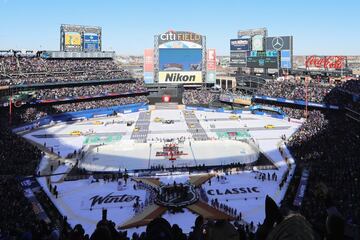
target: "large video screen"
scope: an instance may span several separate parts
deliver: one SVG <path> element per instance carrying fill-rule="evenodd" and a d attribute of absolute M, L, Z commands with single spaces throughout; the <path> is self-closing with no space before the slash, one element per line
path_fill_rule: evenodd
<path fill-rule="evenodd" d="M 81 47 L 81 34 L 77 32 L 66 32 L 65 35 L 65 49 L 80 49 Z"/>
<path fill-rule="evenodd" d="M 202 71 L 202 49 L 159 49 L 159 70 L 162 71 Z"/>
<path fill-rule="evenodd" d="M 248 56 L 246 62 L 247 60 L 247 67 L 254 68 L 278 68 L 279 61 L 278 56 L 278 52 L 276 51 L 251 51 Z"/>
<path fill-rule="evenodd" d="M 85 51 L 95 51 L 99 50 L 99 38 L 97 34 L 93 33 L 84 33 L 83 39 L 84 47 L 83 47 Z"/>

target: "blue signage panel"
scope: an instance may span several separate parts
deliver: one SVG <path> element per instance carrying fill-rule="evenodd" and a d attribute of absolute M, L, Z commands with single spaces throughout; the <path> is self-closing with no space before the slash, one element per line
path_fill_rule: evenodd
<path fill-rule="evenodd" d="M 83 41 L 84 45 L 83 47 L 85 51 L 94 51 L 99 50 L 99 38 L 97 34 L 89 33 L 85 33 L 83 37 Z"/>
<path fill-rule="evenodd" d="M 230 50 L 233 51 L 249 51 L 250 49 L 250 39 L 231 39 L 230 42 Z"/>
<path fill-rule="evenodd" d="M 292 61 L 292 56 L 290 55 L 292 55 L 290 50 L 281 50 L 281 56 L 280 63 L 280 67 L 286 69 L 290 69 L 292 68 L 292 64 L 290 63 L 292 63 L 291 59 Z"/>

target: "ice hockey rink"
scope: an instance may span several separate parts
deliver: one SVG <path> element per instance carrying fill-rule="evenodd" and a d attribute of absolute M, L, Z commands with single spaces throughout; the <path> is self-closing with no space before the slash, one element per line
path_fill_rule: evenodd
<path fill-rule="evenodd" d="M 92 171 L 110 171 L 144 169 L 159 165 L 169 167 L 173 165 L 177 167 L 202 165 L 215 166 L 232 163 L 250 163 L 256 160 L 260 153 L 266 156 L 277 169 L 265 170 L 239 171 L 227 176 L 225 181 L 218 182 L 213 176 L 211 185 L 206 183 L 202 186 L 206 193 L 209 201 L 216 199 L 220 202 L 232 207 L 242 214 L 244 222 L 256 224 L 263 221 L 265 213 L 264 206 L 265 196 L 269 194 L 278 204 L 282 200 L 294 169 L 294 161 L 284 145 L 283 134 L 288 139 L 301 125 L 301 121 L 287 118 L 281 119 L 248 113 L 237 114 L 188 110 L 150 110 L 141 112 L 122 114 L 116 116 L 58 124 L 42 128 L 26 133 L 24 137 L 58 153 L 63 157 L 81 149 L 85 153 L 80 166 Z M 70 169 L 71 165 L 61 165 L 53 172 L 61 175 L 51 176 L 51 183 L 57 186 L 60 195 L 56 199 L 49 191 L 44 177 L 39 177 L 38 181 L 63 216 L 67 216 L 69 222 L 73 227 L 80 222 L 87 233 L 92 233 L 101 217 L 101 208 L 108 208 L 108 217 L 118 225 L 125 222 L 135 214 L 130 203 L 108 204 L 104 203 L 90 207 L 93 196 L 124 195 L 135 195 L 143 202 L 147 196 L 145 191 L 132 189 L 134 184 L 131 180 L 125 189 L 119 190 L 116 182 L 106 183 L 102 181 L 90 184 L 88 180 L 63 181 L 63 175 Z M 178 223 L 185 232 L 190 232 L 197 215 L 186 209 L 182 213 L 172 214 L 166 212 L 162 215 L 171 223 Z M 173 161 L 169 161 L 167 156 L 156 156 L 170 140 L 177 143 L 184 155 L 179 156 Z M 176 181 L 181 182 L 189 178 L 189 174 L 182 172 L 173 172 L 155 176 L 163 183 Z M 267 174 L 275 173 L 278 177 L 276 181 L 269 180 L 262 181 L 257 178 L 259 172 Z M 283 187 L 278 188 L 283 175 L 289 171 L 290 173 Z M 230 193 L 233 188 L 246 190 L 240 194 Z M 144 227 L 128 229 L 128 232 L 141 231 Z M 46 157 L 40 165 L 46 165 Z M 288 163 L 284 159 L 284 154 L 288 157 Z M 226 173 L 215 173 L 224 177 Z M 284 153 L 280 153 L 279 148 L 283 149 Z"/>
<path fill-rule="evenodd" d="M 280 139 L 283 134 L 290 136 L 298 127 L 300 123 L 291 121 L 264 116 L 249 114 L 237 114 L 197 111 L 175 110 L 154 110 L 125 114 L 120 114 L 116 117 L 104 118 L 75 122 L 71 124 L 59 124 L 28 133 L 24 137 L 45 146 L 64 157 L 81 149 L 86 153 L 81 162 L 82 167 L 88 170 L 109 171 L 143 169 L 147 169 L 153 166 L 163 165 L 165 167 L 175 166 L 218 165 L 233 163 L 249 163 L 256 160 L 262 145 L 268 141 Z M 174 162 L 166 161 L 166 156 L 156 156 L 168 141 L 176 142 L 183 153 Z M 127 126 L 127 122 L 133 122 L 132 126 Z M 174 121 L 170 124 L 164 123 L 164 121 Z M 271 124 L 271 128 L 265 128 Z"/>

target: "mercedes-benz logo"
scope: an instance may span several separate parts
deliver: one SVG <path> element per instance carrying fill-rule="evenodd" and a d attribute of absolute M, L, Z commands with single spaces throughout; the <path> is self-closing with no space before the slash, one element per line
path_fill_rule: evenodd
<path fill-rule="evenodd" d="M 272 47 L 276 50 L 281 50 L 283 48 L 284 44 L 284 39 L 283 41 L 282 37 L 274 37 L 272 40 Z"/>

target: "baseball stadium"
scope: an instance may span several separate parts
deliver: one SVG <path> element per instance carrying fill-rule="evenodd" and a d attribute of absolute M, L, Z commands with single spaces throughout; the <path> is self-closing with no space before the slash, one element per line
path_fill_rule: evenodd
<path fill-rule="evenodd" d="M 356 57 L 348 55 L 296 55 L 297 35 L 285 34 L 271 35 L 267 28 L 240 29 L 225 43 L 229 56 L 218 56 L 211 34 L 197 33 L 190 29 L 166 30 L 141 37 L 150 39 L 148 47 L 141 49 L 142 55 L 125 57 L 105 44 L 110 37 L 104 26 L 62 24 L 57 26 L 59 50 L 26 50 L 6 49 L 0 50 L 0 117 L 1 121 L 0 178 L 0 239 L 122 239 L 140 240 L 155 239 L 188 240 L 213 239 L 270 239 L 358 239 L 360 214 L 359 158 L 360 132 L 360 82 Z"/>

